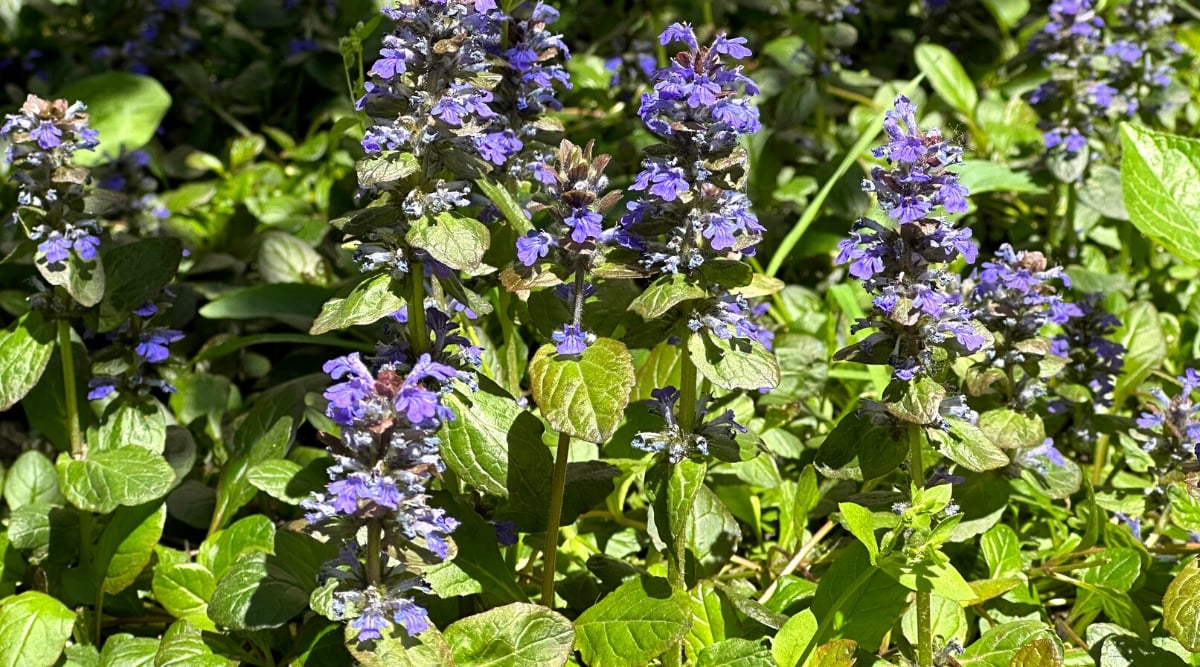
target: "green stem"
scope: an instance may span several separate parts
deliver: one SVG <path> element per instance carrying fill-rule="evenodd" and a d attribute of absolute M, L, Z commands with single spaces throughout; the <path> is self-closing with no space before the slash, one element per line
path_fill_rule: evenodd
<path fill-rule="evenodd" d="M 1107 460 L 1109 441 L 1107 434 L 1103 434 L 1097 440 L 1092 467 L 1091 481 L 1094 488 L 1101 485 L 1104 477 L 1104 468 Z M 1120 405 L 1120 403 L 1114 403 L 1114 405 Z"/>
<path fill-rule="evenodd" d="M 70 324 L 65 318 L 60 318 L 57 323 L 58 333 L 58 342 L 62 365 L 69 437 L 72 456 L 76 458 L 82 458 L 86 453 L 80 426 L 76 389 L 76 382 Z"/>
<path fill-rule="evenodd" d="M 1063 222 L 1064 242 L 1061 247 L 1062 255 L 1069 259 L 1074 257 L 1076 250 L 1077 234 L 1075 228 L 1075 220 L 1078 196 L 1076 184 L 1072 183 L 1065 184 L 1066 192 L 1066 208 Z"/>
<path fill-rule="evenodd" d="M 382 548 L 382 527 L 379 520 L 371 520 L 367 527 L 366 564 L 366 573 L 369 585 L 378 586 L 382 579 L 382 564 L 381 560 Z"/>
<path fill-rule="evenodd" d="M 681 352 L 680 365 L 681 373 L 677 420 L 683 433 L 691 433 L 695 426 L 698 382 L 696 366 L 690 356 L 688 344 L 690 333 L 681 342 Z M 672 541 L 668 548 L 666 558 L 669 582 L 672 588 L 687 591 L 686 574 L 686 546 Z M 682 664 L 682 644 L 676 644 L 663 655 L 663 667 L 677 667 Z M 677 474 L 673 465 L 669 474 Z"/>
<path fill-rule="evenodd" d="M 917 663 L 919 667 L 932 667 L 933 663 L 931 602 L 931 593 L 918 591 L 916 595 L 917 623 Z M 918 426 L 909 428 L 910 462 L 910 472 L 914 489 L 924 485 L 925 479 L 922 451 L 923 428 Z"/>
<path fill-rule="evenodd" d="M 565 481 L 569 452 L 570 436 L 564 433 L 559 433 L 552 484 L 552 494 L 545 540 L 545 551 L 542 585 L 542 605 L 552 609 L 554 605 L 554 594 L 557 548 L 563 501 L 565 490 Z"/>
<path fill-rule="evenodd" d="M 423 267 L 420 262 L 412 262 L 410 266 L 411 296 L 408 306 L 408 312 L 410 339 L 410 343 L 414 356 L 418 356 L 426 351 L 429 345 L 429 334 L 426 327 L 424 301 L 425 301 Z"/>

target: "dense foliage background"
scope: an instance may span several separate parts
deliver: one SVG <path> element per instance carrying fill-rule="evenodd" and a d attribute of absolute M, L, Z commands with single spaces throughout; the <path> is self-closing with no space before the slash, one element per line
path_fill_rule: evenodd
<path fill-rule="evenodd" d="M 1191 396 L 1200 388 L 1200 137 L 1200 11 L 1187 2 L 1043 0 L 661 0 L 543 4 L 348 0 L 0 0 L 0 106 L 5 116 L 0 240 L 0 665 L 787 665 L 1200 665 L 1200 416 Z"/>

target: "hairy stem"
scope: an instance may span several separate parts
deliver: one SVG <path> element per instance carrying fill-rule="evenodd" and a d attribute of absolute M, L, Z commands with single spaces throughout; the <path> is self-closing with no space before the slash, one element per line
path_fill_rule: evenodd
<path fill-rule="evenodd" d="M 570 435 L 559 433 L 552 484 L 552 493 L 545 540 L 545 552 L 542 585 L 542 604 L 549 608 L 553 608 L 558 535 L 565 489 L 565 479 L 569 454 Z"/>
<path fill-rule="evenodd" d="M 931 593 L 918 591 L 916 595 L 917 625 L 917 663 L 919 667 L 932 667 L 933 663 L 931 602 Z M 909 427 L 910 462 L 910 471 L 913 487 L 917 488 L 924 485 L 925 479 L 924 467 L 922 459 L 922 441 L 923 437 L 922 428 L 918 426 Z"/>
<path fill-rule="evenodd" d="M 80 458 L 86 454 L 79 419 L 79 409 L 77 401 L 76 382 L 70 324 L 65 318 L 60 318 L 57 323 L 58 341 L 62 367 L 69 439 L 73 457 Z"/>

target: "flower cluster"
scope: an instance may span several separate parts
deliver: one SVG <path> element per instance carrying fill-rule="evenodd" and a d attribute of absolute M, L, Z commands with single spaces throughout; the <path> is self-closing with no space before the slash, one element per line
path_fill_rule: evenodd
<path fill-rule="evenodd" d="M 498 112 L 486 133 L 476 139 L 480 154 L 491 163 L 498 166 L 508 164 L 509 174 L 527 176 L 530 169 L 544 158 L 544 151 L 533 152 L 528 143 L 547 127 L 544 113 L 548 110 L 561 110 L 562 106 L 557 97 L 557 87 L 571 89 L 569 75 L 562 63 L 570 58 L 569 51 L 561 36 L 550 31 L 547 26 L 559 18 L 558 10 L 539 0 L 520 4 L 512 10 L 511 17 L 493 11 L 492 20 L 501 22 L 500 30 L 507 30 L 508 40 L 492 46 L 492 52 L 508 66 L 501 71 L 503 77 L 494 90 L 494 100 L 490 106 Z M 521 152 L 534 153 L 532 159 L 515 159 Z"/>
<path fill-rule="evenodd" d="M 122 149 L 115 159 L 96 170 L 95 175 L 97 187 L 122 195 L 114 201 L 109 201 L 103 216 L 112 220 L 123 220 L 128 227 L 147 232 L 155 232 L 161 220 L 169 216 L 169 212 L 156 195 L 159 184 L 157 180 L 150 172 L 150 156 L 143 150 L 126 151 Z"/>
<path fill-rule="evenodd" d="M 497 114 L 489 105 L 494 99 L 490 87 L 478 85 L 490 77 L 489 53 L 500 41 L 497 22 L 489 15 L 497 9 L 493 0 L 407 0 L 381 11 L 395 23 L 393 30 L 384 36 L 379 56 L 368 73 L 371 79 L 365 83 L 366 94 L 356 104 L 372 121 L 361 143 L 368 153 L 402 150 L 419 157 L 449 158 L 456 152 L 475 152 L 484 129 Z"/>
<path fill-rule="evenodd" d="M 313 530 L 337 539 L 344 545 L 342 556 L 327 565 L 327 575 L 340 581 L 335 594 L 335 611 L 341 618 L 350 619 L 360 641 L 378 639 L 389 624 L 401 626 L 412 636 L 428 627 L 426 611 L 406 595 L 425 588 L 411 560 L 389 561 L 388 553 L 410 552 L 435 563 L 451 556 L 449 536 L 459 524 L 443 510 L 429 505 L 428 482 L 444 470 L 437 432 L 442 423 L 456 418 L 441 398 L 452 390 L 451 381 L 473 382 L 472 365 L 478 362 L 478 354 L 445 314 L 435 308 L 427 308 L 426 319 L 433 340 L 428 350 L 417 354 L 409 340 L 398 337 L 390 344 L 380 345 L 376 355 L 365 359 L 357 352 L 328 361 L 323 368 L 336 383 L 326 389 L 327 416 L 340 427 L 340 439 L 331 449 L 335 460 L 326 489 L 303 503 Z M 358 534 L 367 525 L 381 536 L 378 544 L 360 544 Z M 367 563 L 382 558 L 379 572 L 369 572 Z M 397 313 L 395 320 L 407 323 L 406 313 Z"/>
<path fill-rule="evenodd" d="M 1099 294 L 1094 293 L 1085 296 L 1076 305 L 1081 313 L 1063 324 L 1062 331 L 1052 340 L 1052 353 L 1070 360 L 1058 377 L 1065 383 L 1089 387 L 1095 407 L 1111 407 L 1115 380 L 1122 368 L 1126 349 L 1123 345 L 1108 338 L 1121 324 L 1120 320 L 1104 309 L 1099 302 Z"/>
<path fill-rule="evenodd" d="M 6 156 L 12 167 L 10 178 L 19 188 L 18 203 L 20 207 L 14 217 L 24 225 L 29 238 L 38 242 L 38 268 L 50 273 L 62 271 L 72 254 L 84 262 L 96 259 L 101 231 L 94 217 L 87 214 L 84 204 L 84 187 L 89 178 L 89 170 L 73 165 L 72 154 L 79 149 L 91 150 L 99 144 L 97 132 L 89 127 L 83 103 L 68 104 L 65 100 L 47 101 L 30 94 L 18 113 L 8 115 L 0 129 L 0 136 L 11 142 Z"/>
<path fill-rule="evenodd" d="M 750 104 L 750 97 L 758 93 L 758 87 L 736 66 L 728 66 L 724 59 L 743 59 L 750 55 L 745 38 L 717 35 L 708 46 L 701 46 L 689 25 L 675 23 L 660 35 L 661 44 L 681 43 L 686 47 L 655 73 L 653 90 L 643 95 L 639 115 L 647 127 L 664 141 L 650 148 L 630 189 L 644 192 L 640 198 L 627 204 L 628 212 L 613 235 L 614 245 L 633 255 L 642 271 L 682 275 L 687 281 L 700 284 L 710 298 L 698 301 L 689 320 L 693 332 L 710 326 L 718 337 L 749 335 L 749 311 L 744 302 L 729 296 L 726 284 L 710 285 L 702 270 L 706 263 L 736 261 L 752 255 L 763 230 L 743 189 L 747 155 L 738 140 L 760 130 L 757 109 Z"/>
<path fill-rule="evenodd" d="M 717 447 L 733 447 L 737 433 L 747 433 L 746 428 L 736 423 L 733 410 L 726 410 L 706 421 L 708 396 L 700 396 L 697 402 L 695 424 L 683 425 L 678 422 L 676 404 L 680 398 L 680 391 L 672 386 L 652 390 L 651 397 L 646 403 L 652 413 L 664 419 L 666 428 L 656 432 L 639 432 L 632 441 L 633 446 L 644 451 L 663 454 L 672 465 L 690 457 L 706 457 Z"/>
<path fill-rule="evenodd" d="M 171 394 L 176 390 L 169 382 L 152 374 L 152 368 L 167 361 L 170 354 L 169 345 L 184 339 L 181 331 L 161 326 L 151 326 L 151 319 L 160 313 L 174 294 L 164 289 L 162 300 L 147 302 L 134 310 L 131 319 L 104 335 L 113 344 L 94 355 L 94 366 L 95 374 L 88 384 L 89 391 L 86 397 L 90 400 L 101 400 L 118 391 L 134 394 L 143 393 L 151 389 L 158 389 Z"/>
<path fill-rule="evenodd" d="M 134 35 L 118 47 L 102 46 L 95 49 L 92 55 L 97 62 L 108 63 L 111 68 L 122 64 L 128 71 L 140 74 L 148 74 L 152 64 L 173 61 L 192 51 L 197 41 L 190 26 L 188 13 L 191 8 L 191 0 L 156 0 L 139 4 L 144 13 L 140 16 L 140 23 L 134 31 Z"/>
<path fill-rule="evenodd" d="M 749 103 L 749 96 L 757 94 L 757 86 L 736 67 L 726 67 L 721 56 L 738 59 L 750 56 L 744 38 L 715 37 L 710 46 L 700 47 L 689 25 L 676 23 L 661 33 L 661 43 L 683 42 L 687 48 L 676 55 L 668 66 L 656 71 L 654 89 L 643 96 L 638 114 L 649 129 L 664 140 L 664 144 L 652 148 L 631 188 L 645 193 L 639 200 L 630 202 L 616 238 L 618 244 L 641 253 L 641 264 L 648 270 L 689 273 L 697 270 L 707 260 L 737 252 L 749 255 L 763 230 L 739 186 L 738 174 L 745 168 L 745 154 L 738 146 L 738 139 L 759 130 L 758 111 Z"/>
<path fill-rule="evenodd" d="M 1031 47 L 1042 54 L 1051 77 L 1033 91 L 1029 100 L 1042 117 L 1041 126 L 1046 147 L 1073 155 L 1084 151 L 1098 119 L 1133 116 L 1143 105 L 1143 101 L 1165 90 L 1174 75 L 1173 62 L 1181 52 L 1179 45 L 1166 38 L 1161 28 L 1171 21 L 1171 11 L 1163 0 L 1138 0 L 1122 5 L 1117 11 L 1117 20 L 1111 27 L 1099 16 L 1092 0 L 1056 0 L 1049 7 L 1050 19 L 1042 32 L 1031 43 Z"/>
<path fill-rule="evenodd" d="M 603 215 L 620 200 L 621 190 L 606 191 L 609 183 L 604 171 L 610 159 L 608 155 L 593 156 L 592 143 L 581 148 L 563 139 L 552 163 L 540 163 L 535 168 L 537 179 L 543 183 L 541 201 L 530 205 L 528 211 L 549 213 L 550 225 L 532 229 L 515 242 L 519 265 L 512 271 L 533 281 L 538 274 L 544 276 L 556 269 L 565 270 L 567 279 L 574 275 L 574 282 L 559 286 L 557 292 L 571 307 L 575 317 L 552 336 L 559 354 L 581 354 L 587 347 L 591 335 L 582 329 L 582 304 L 593 288 L 586 280 L 587 273 L 598 258 L 597 249 L 607 231 L 603 229 Z M 550 283 L 564 278 L 555 274 Z"/>
<path fill-rule="evenodd" d="M 1193 369 L 1187 369 L 1184 375 L 1178 378 L 1182 391 L 1171 399 L 1158 387 L 1153 388 L 1149 391 L 1158 404 L 1150 404 L 1137 420 L 1136 425 L 1153 433 L 1143 447 L 1148 451 L 1161 456 L 1170 464 L 1178 464 L 1194 457 L 1200 459 L 1200 403 L 1192 401 L 1191 395 L 1200 385 L 1200 373 Z"/>
<path fill-rule="evenodd" d="M 943 139 L 939 129 L 920 130 L 915 115 L 916 107 L 901 94 L 883 122 L 890 142 L 874 151 L 876 157 L 887 158 L 889 169 L 876 166 L 862 188 L 877 195 L 879 205 L 893 222 L 890 226 L 864 217 L 854 224 L 850 238 L 841 242 L 837 263 L 848 264 L 850 274 L 860 279 L 873 298 L 873 312 L 854 325 L 854 331 L 871 328 L 880 330 L 839 354 L 869 362 L 885 361 L 893 367 L 895 378 L 905 381 L 933 373 L 939 350 L 942 358 L 977 352 L 987 344 L 987 338 L 974 321 L 972 309 L 961 298 L 958 276 L 945 268 L 960 257 L 972 264 L 977 254 L 968 228 L 957 228 L 939 212 L 965 213 L 967 190 L 948 168 L 960 162 L 963 149 Z"/>
<path fill-rule="evenodd" d="M 1083 313 L 1077 305 L 1066 301 L 1058 293 L 1052 281 L 1059 281 L 1068 288 L 1071 282 L 1062 267 L 1048 267 L 1046 258 L 1039 252 L 1025 251 L 1017 252 L 1006 243 L 997 250 L 993 261 L 984 262 L 974 277 L 976 283 L 969 296 L 969 303 L 974 310 L 974 315 L 996 338 L 982 366 L 1006 371 L 1013 386 L 1007 386 L 1008 400 L 1015 406 L 1028 406 L 1046 391 L 1041 378 L 1040 362 L 1053 350 L 1050 340 L 1039 335 L 1047 324 L 1065 325 L 1071 318 L 1081 317 Z M 1014 371 L 1019 367 L 1024 373 L 1018 379 Z"/>

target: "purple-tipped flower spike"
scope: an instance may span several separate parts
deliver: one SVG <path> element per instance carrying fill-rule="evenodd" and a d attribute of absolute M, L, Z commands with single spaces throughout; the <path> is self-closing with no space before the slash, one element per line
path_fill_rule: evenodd
<path fill-rule="evenodd" d="M 1052 341 L 1040 335 L 1047 324 L 1065 325 L 1073 318 L 1082 317 L 1083 311 L 1078 305 L 1065 301 L 1058 293 L 1054 281 L 1070 288 L 1070 280 L 1061 267 L 1050 267 L 1041 252 L 1015 251 L 1006 243 L 997 250 L 993 260 L 984 263 L 974 276 L 975 284 L 968 298 L 977 318 L 996 338 L 981 367 L 1012 369 L 1008 376 L 1015 385 L 1007 387 L 1007 397 L 1012 407 L 1025 408 L 1046 392 L 1041 363 L 1053 349 Z M 1015 369 L 1024 369 L 1018 376 Z"/>
<path fill-rule="evenodd" d="M 629 204 L 629 213 L 621 219 L 621 230 L 614 238 L 618 245 L 639 252 L 641 265 L 647 270 L 692 273 L 708 260 L 735 252 L 749 255 L 764 229 L 749 208 L 750 202 L 740 191 L 726 187 L 745 166 L 746 155 L 737 143 L 740 137 L 759 131 L 758 111 L 750 104 L 750 97 L 759 93 L 756 85 L 741 72 L 741 66 L 729 66 L 725 60 L 746 58 L 751 53 L 742 39 L 718 35 L 709 46 L 700 46 L 690 26 L 674 23 L 661 34 L 662 44 L 681 43 L 687 49 L 676 54 L 668 66 L 655 72 L 653 91 L 643 96 L 639 113 L 647 128 L 662 138 L 665 145 L 643 161 L 643 168 L 630 189 L 643 192 L 642 198 Z"/>
<path fill-rule="evenodd" d="M 1089 294 L 1077 303 L 1081 316 L 1070 318 L 1062 327 L 1062 332 L 1052 340 L 1052 352 L 1070 360 L 1057 379 L 1064 383 L 1086 386 L 1091 390 L 1095 407 L 1110 407 L 1116 378 L 1121 370 L 1126 349 L 1123 345 L 1108 338 L 1121 324 L 1117 318 L 1103 309 L 1099 302 L 1099 294 Z"/>
<path fill-rule="evenodd" d="M 166 310 L 169 302 L 176 295 L 169 289 L 163 289 L 161 296 L 134 309 L 129 320 L 104 334 L 110 345 L 94 354 L 95 368 L 100 372 L 89 381 L 88 400 L 101 400 L 116 392 L 133 395 L 144 394 L 155 388 L 171 394 L 176 390 L 170 383 L 157 377 L 156 366 L 168 363 L 170 356 L 169 346 L 184 339 L 183 333 L 178 330 L 152 325 L 153 318 Z"/>
<path fill-rule="evenodd" d="M 1057 0 L 1049 6 L 1049 20 L 1042 32 L 1031 41 L 1031 47 L 1040 53 L 1051 77 L 1034 90 L 1029 99 L 1042 118 L 1040 124 L 1047 149 L 1073 155 L 1085 152 L 1098 120 L 1116 121 L 1133 115 L 1143 108 L 1152 109 L 1165 105 L 1163 93 L 1175 74 L 1174 63 L 1181 51 L 1162 28 L 1171 21 L 1171 11 L 1166 0 L 1133 0 L 1118 7 L 1115 22 L 1108 24 L 1100 17 L 1092 0 Z"/>
<path fill-rule="evenodd" d="M 347 542 L 347 551 L 326 569 L 342 583 L 333 595 L 361 642 L 377 638 L 392 625 L 400 625 L 412 636 L 428 627 L 425 611 L 405 595 L 411 589 L 422 589 L 420 578 L 401 564 L 385 569 L 382 587 L 369 583 L 360 553 L 363 548 L 354 539 L 359 529 L 369 523 L 382 527 L 383 549 L 397 550 L 419 545 L 437 561 L 450 557 L 449 537 L 459 522 L 428 502 L 427 483 L 444 469 L 437 434 L 441 424 L 454 419 L 454 414 L 441 402 L 454 380 L 469 380 L 466 342 L 444 314 L 432 309 L 427 312 L 434 337 L 432 350 L 411 360 L 407 341 L 381 348 L 378 356 L 366 360 L 357 352 L 331 360 L 323 367 L 335 382 L 326 391 L 327 415 L 341 427 L 340 442 L 332 451 L 335 461 L 327 487 L 304 502 L 306 517 L 315 531 Z"/>
<path fill-rule="evenodd" d="M 944 139 L 936 127 L 922 131 L 917 124 L 914 105 L 904 96 L 897 96 L 894 110 L 888 112 L 883 125 L 890 140 L 873 152 L 888 161 L 888 168 L 875 167 L 862 188 L 877 195 L 880 206 L 893 221 L 889 226 L 864 217 L 853 225 L 850 238 L 840 243 L 837 264 L 849 264 L 849 273 L 860 279 L 873 298 L 873 312 L 853 326 L 855 331 L 874 327 L 878 332 L 839 353 L 839 358 L 851 358 L 868 363 L 888 362 L 898 380 L 906 381 L 933 373 L 936 348 L 952 357 L 977 352 L 985 347 L 989 340 L 960 296 L 958 276 L 945 267 L 959 258 L 973 264 L 977 253 L 968 228 L 957 228 L 944 217 L 945 212 L 965 212 L 967 191 L 948 168 L 961 162 L 962 149 Z"/>
<path fill-rule="evenodd" d="M 5 157 L 11 165 L 10 179 L 18 188 L 17 201 L 23 211 L 12 219 L 21 223 L 30 239 L 37 242 L 37 263 L 46 275 L 63 271 L 72 255 L 85 262 L 96 260 L 101 231 L 95 218 L 87 214 L 84 199 L 85 186 L 89 176 L 88 170 L 73 165 L 72 154 L 77 150 L 92 150 L 98 145 L 97 132 L 88 127 L 88 118 L 83 103 L 68 104 L 66 100 L 47 101 L 30 94 L 18 114 L 8 114 L 0 128 L 0 136 L 11 142 Z"/>
<path fill-rule="evenodd" d="M 1200 459 L 1200 402 L 1192 401 L 1192 395 L 1200 386 L 1200 372 L 1189 368 L 1178 379 L 1182 389 L 1174 398 L 1170 398 L 1159 388 L 1150 389 L 1150 393 L 1155 399 L 1137 419 L 1137 425 L 1151 434 L 1144 448 L 1158 459 L 1165 468 L 1173 467 L 1193 458 Z"/>
<path fill-rule="evenodd" d="M 653 414 L 663 418 L 666 426 L 658 432 L 639 432 L 632 441 L 633 446 L 644 451 L 661 454 L 672 464 L 676 464 L 686 458 L 706 458 L 713 449 L 735 447 L 734 440 L 738 433 L 746 433 L 747 429 L 736 422 L 732 410 L 726 410 L 708 419 L 707 405 L 711 397 L 701 396 L 697 403 L 696 422 L 690 425 L 682 425 L 677 422 L 676 405 L 680 397 L 680 391 L 672 386 L 653 389 L 650 398 L 645 403 Z"/>

